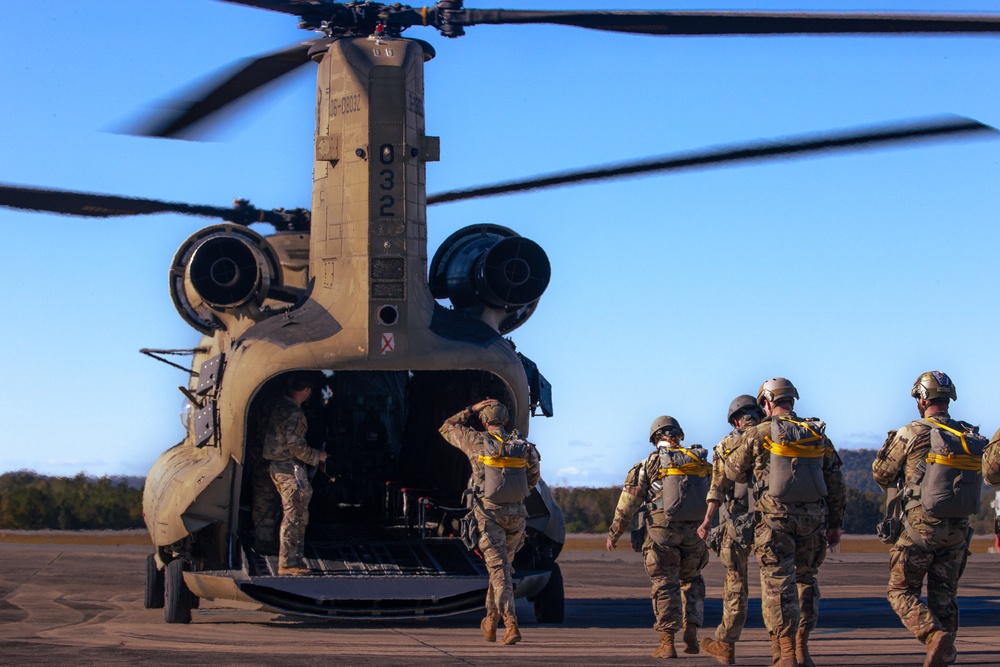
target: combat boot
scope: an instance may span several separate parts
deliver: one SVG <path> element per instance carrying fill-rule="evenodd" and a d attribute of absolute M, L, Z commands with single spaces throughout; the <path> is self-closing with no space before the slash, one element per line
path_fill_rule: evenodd
<path fill-rule="evenodd" d="M 808 643 L 809 631 L 804 629 L 800 626 L 797 632 L 795 648 L 796 652 L 796 659 L 799 667 L 816 667 L 808 651 Z"/>
<path fill-rule="evenodd" d="M 777 667 L 797 667 L 796 651 L 795 646 L 795 638 L 791 636 L 777 638 L 780 651 L 780 657 L 777 663 L 775 663 Z"/>
<path fill-rule="evenodd" d="M 281 576 L 305 576 L 311 574 L 311 570 L 302 566 L 290 566 L 286 567 L 279 567 L 278 574 Z"/>
<path fill-rule="evenodd" d="M 652 653 L 652 657 L 656 658 L 669 659 L 677 658 L 677 653 L 674 646 L 674 632 L 660 631 L 660 644 L 656 650 Z"/>
<path fill-rule="evenodd" d="M 708 654 L 714 657 L 720 664 L 727 665 L 735 665 L 735 643 L 705 638 L 702 638 L 700 644 L 702 649 Z"/>
<path fill-rule="evenodd" d="M 697 633 L 699 625 L 691 623 L 685 623 L 684 626 L 683 641 L 685 645 L 684 652 L 688 654 L 698 654 L 700 650 Z"/>
<path fill-rule="evenodd" d="M 480 627 L 483 632 L 485 641 L 490 642 L 495 642 L 498 624 L 498 619 L 488 614 L 481 623 Z"/>
<path fill-rule="evenodd" d="M 516 623 L 505 623 L 506 627 L 506 630 L 501 642 L 506 645 L 514 645 L 522 639 L 521 635 Z"/>
<path fill-rule="evenodd" d="M 923 667 L 945 667 L 946 664 L 945 660 L 954 648 L 954 634 L 940 630 L 933 630 L 925 639 L 927 650 Z"/>
<path fill-rule="evenodd" d="M 781 658 L 781 651 L 777 636 L 773 634 L 770 634 L 771 645 L 772 663 L 772 667 L 778 663 Z"/>

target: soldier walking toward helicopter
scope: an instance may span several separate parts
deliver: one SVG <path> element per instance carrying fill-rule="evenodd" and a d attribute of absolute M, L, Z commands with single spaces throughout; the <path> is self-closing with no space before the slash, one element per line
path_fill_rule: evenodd
<path fill-rule="evenodd" d="M 846 493 L 839 456 L 825 433 L 825 424 L 816 418 L 800 418 L 792 411 L 799 392 L 786 378 L 772 378 L 761 385 L 756 400 L 766 415 L 761 423 L 746 430 L 725 462 L 727 478 L 739 483 L 752 479 L 755 505 L 762 517 L 755 530 L 754 550 L 760 566 L 763 616 L 772 641 L 772 656 L 777 667 L 814 666 L 808 647 L 809 635 L 817 625 L 820 593 L 816 575 L 829 547 L 839 543 L 846 501 Z"/>
<path fill-rule="evenodd" d="M 639 507 L 646 506 L 641 528 L 646 532 L 641 546 L 646 571 L 652 582 L 651 598 L 655 617 L 654 629 L 660 633 L 660 643 L 651 656 L 671 660 L 677 657 L 673 636 L 683 629 L 684 653 L 696 654 L 700 651 L 697 630 L 703 623 L 705 585 L 701 572 L 708 561 L 706 542 L 698 535 L 697 529 L 706 511 L 706 498 L 711 467 L 706 461 L 707 451 L 699 445 L 681 447 L 684 434 L 677 420 L 669 416 L 661 416 L 652 422 L 649 439 L 656 449 L 628 472 L 609 532 L 606 545 L 609 552 L 614 549 Z"/>
<path fill-rule="evenodd" d="M 524 501 L 540 480 L 540 458 L 534 445 L 521 438 L 516 429 L 508 433 L 505 428 L 510 416 L 506 406 L 494 399 L 486 399 L 464 409 L 446 420 L 440 428 L 440 433 L 448 443 L 462 450 L 469 458 L 473 469 L 474 499 L 472 511 L 479 528 L 479 546 L 489 573 L 489 585 L 486 598 L 486 615 L 480 625 L 486 641 L 495 642 L 499 620 L 503 620 L 506 629 L 501 643 L 512 646 L 521 640 L 516 614 L 513 592 L 513 558 L 524 542 L 524 533 L 527 516 Z M 479 431 L 466 425 L 470 418 L 477 415 L 486 431 Z"/>
<path fill-rule="evenodd" d="M 707 541 L 717 552 L 726 570 L 723 592 L 723 616 L 713 639 L 705 638 L 701 639 L 701 647 L 722 664 L 735 665 L 735 643 L 739 639 L 746 620 L 748 604 L 748 588 L 747 569 L 749 552 L 753 542 L 754 523 L 748 483 L 735 483 L 725 476 L 724 462 L 734 449 L 739 438 L 745 430 L 758 424 L 763 415 L 754 397 L 750 395 L 740 395 L 732 401 L 727 414 L 727 420 L 734 429 L 714 447 L 712 477 L 707 499 L 708 507 L 703 521 L 698 530 L 699 537 L 708 538 L 714 514 L 721 508 L 720 525 L 712 533 L 719 533 Z"/>
<path fill-rule="evenodd" d="M 901 487 L 902 521 L 886 538 L 895 538 L 890 557 L 890 573 L 887 595 L 888 601 L 903 623 L 926 648 L 924 667 L 942 667 L 957 660 L 954 641 L 959 627 L 958 584 L 969 554 L 968 543 L 972 533 L 968 517 L 978 512 L 982 489 L 983 451 L 988 442 L 972 424 L 951 419 L 948 412 L 949 401 L 958 399 L 955 386 L 945 372 L 931 371 L 919 376 L 911 390 L 921 418 L 891 432 L 872 465 L 874 480 L 885 490 Z M 920 599 L 925 577 L 927 582 L 926 604 Z"/>

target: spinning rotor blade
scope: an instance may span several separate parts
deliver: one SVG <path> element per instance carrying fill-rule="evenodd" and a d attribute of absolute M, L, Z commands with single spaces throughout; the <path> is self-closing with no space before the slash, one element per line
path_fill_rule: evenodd
<path fill-rule="evenodd" d="M 282 209 L 270 210 L 257 209 L 244 200 L 236 200 L 233 207 L 221 207 L 98 194 L 0 184 L 0 206 L 31 211 L 50 212 L 77 216 L 103 218 L 171 213 L 218 218 L 234 223 L 247 225 L 257 222 L 269 223 L 282 228 L 308 228 L 308 212 L 301 209 L 286 211 Z"/>
<path fill-rule="evenodd" d="M 599 30 L 654 35 L 755 35 L 810 34 L 954 33 L 1000 32 L 1000 16 L 992 15 L 905 14 L 782 12 L 730 12 L 554 11 L 486 10 L 471 9 L 448 13 L 445 18 L 448 23 L 465 25 L 488 24 L 558 24 Z"/>
<path fill-rule="evenodd" d="M 322 38 L 313 40 L 286 48 L 279 51 L 246 61 L 202 93 L 198 99 L 177 101 L 177 108 L 165 112 L 133 133 L 154 137 L 175 138 L 186 129 L 246 95 L 309 62 L 309 49 Z"/>
<path fill-rule="evenodd" d="M 436 204 L 552 187 L 587 181 L 612 179 L 663 171 L 672 171 L 731 162 L 761 160 L 822 151 L 863 148 L 869 146 L 937 138 L 965 134 L 998 134 L 998 129 L 970 119 L 958 118 L 905 125 L 896 125 L 879 129 L 870 128 L 853 132 L 789 138 L 720 148 L 652 159 L 565 172 L 467 189 L 455 190 L 427 196 L 427 205 Z"/>

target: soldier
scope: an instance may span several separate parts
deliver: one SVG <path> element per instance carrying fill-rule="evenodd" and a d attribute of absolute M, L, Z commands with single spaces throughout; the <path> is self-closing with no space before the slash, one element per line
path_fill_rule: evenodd
<path fill-rule="evenodd" d="M 304 539 L 309 517 L 308 508 L 313 489 L 305 467 L 318 465 L 326 461 L 327 453 L 311 448 L 306 441 L 307 421 L 301 406 L 312 395 L 313 377 L 309 372 L 289 374 L 285 395 L 276 402 L 270 414 L 263 449 L 263 458 L 269 461 L 270 476 L 281 497 L 283 515 L 280 528 L 279 575 L 306 575 L 310 573 L 304 558 Z"/>
<path fill-rule="evenodd" d="M 715 639 L 703 638 L 700 647 L 722 664 L 735 665 L 735 643 L 739 638 L 746 619 L 748 604 L 748 582 L 747 575 L 748 553 L 753 541 L 752 533 L 754 525 L 750 511 L 749 484 L 735 484 L 725 476 L 724 463 L 745 430 L 758 424 L 763 415 L 753 396 L 743 394 L 732 401 L 726 419 L 734 429 L 714 447 L 712 477 L 707 499 L 708 507 L 703 522 L 698 528 L 698 535 L 705 539 L 709 533 L 714 515 L 722 507 L 720 526 L 716 530 L 721 531 L 721 541 L 718 546 L 718 553 L 726 571 L 723 593 L 723 618 L 715 633 Z"/>
<path fill-rule="evenodd" d="M 540 479 L 540 457 L 534 445 L 521 438 L 516 430 L 505 432 L 509 414 L 505 405 L 494 399 L 486 399 L 464 409 L 445 421 L 439 431 L 447 442 L 466 453 L 472 465 L 475 496 L 472 510 L 479 529 L 479 545 L 489 572 L 489 586 L 486 598 L 486 615 L 480 625 L 486 641 L 495 642 L 499 622 L 502 617 L 506 630 L 501 642 L 510 646 L 521 640 L 515 609 L 512 579 L 512 560 L 523 543 L 527 512 L 523 503 Z M 465 425 L 476 414 L 487 432 L 478 431 Z"/>
<path fill-rule="evenodd" d="M 642 546 L 645 568 L 652 582 L 651 598 L 655 618 L 654 629 L 660 633 L 660 644 L 651 655 L 657 658 L 668 659 L 677 658 L 673 635 L 683 628 L 684 653 L 697 654 L 700 650 L 696 631 L 703 623 L 705 586 L 701 571 L 708 562 L 707 545 L 697 530 L 706 509 L 706 498 L 711 467 L 706 461 L 707 451 L 698 444 L 686 449 L 680 445 L 685 435 L 676 419 L 663 415 L 652 422 L 649 439 L 656 449 L 646 459 L 633 466 L 627 475 L 605 545 L 611 551 L 639 508 L 645 504 L 640 530 L 646 530 Z"/>
<path fill-rule="evenodd" d="M 903 623 L 926 647 L 925 667 L 939 667 L 957 660 L 954 643 L 959 621 L 957 598 L 958 582 L 968 557 L 968 539 L 972 536 L 968 517 L 979 510 L 983 464 L 982 454 L 986 441 L 971 424 L 950 419 L 949 400 L 958 400 L 955 386 L 945 372 L 931 371 L 919 376 L 911 390 L 921 418 L 890 433 L 872 465 L 874 479 L 883 488 L 902 486 L 903 522 L 890 554 L 890 575 L 887 593 L 888 601 Z M 927 603 L 920 600 L 925 576 L 927 580 Z"/>
<path fill-rule="evenodd" d="M 985 482 L 992 486 L 996 486 L 1000 485 L 1000 428 L 994 434 L 983 454 L 982 468 L 982 472 Z M 998 527 L 1000 527 L 1000 520 L 998 520 Z"/>
<path fill-rule="evenodd" d="M 746 430 L 724 464 L 727 478 L 738 483 L 747 482 L 752 476 L 755 505 L 761 520 L 755 530 L 754 548 L 761 571 L 762 607 L 765 624 L 771 636 L 773 662 L 779 667 L 814 666 L 808 648 L 808 639 L 818 620 L 819 587 L 815 577 L 829 547 L 839 543 L 846 498 L 840 458 L 824 433 L 825 424 L 816 418 L 798 418 L 793 409 L 798 390 L 786 378 L 774 378 L 762 383 L 756 399 L 766 416 L 761 423 Z"/>

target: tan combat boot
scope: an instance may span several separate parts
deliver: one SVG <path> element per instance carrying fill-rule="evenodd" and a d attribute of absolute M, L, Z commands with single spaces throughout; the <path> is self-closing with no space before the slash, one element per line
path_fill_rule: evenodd
<path fill-rule="evenodd" d="M 674 646 L 674 632 L 660 631 L 660 644 L 656 650 L 652 653 L 652 657 L 656 658 L 669 659 L 677 658 L 677 653 Z"/>
<path fill-rule="evenodd" d="M 797 667 L 797 662 L 795 644 L 795 638 L 791 636 L 777 638 L 780 651 L 780 657 L 777 663 L 775 663 L 777 667 Z"/>
<path fill-rule="evenodd" d="M 517 625 L 516 622 L 512 623 L 506 623 L 505 621 L 506 630 L 502 640 L 502 643 L 506 645 L 513 645 L 520 641 L 522 638 Z"/>
<path fill-rule="evenodd" d="M 940 630 L 933 630 L 925 639 L 927 650 L 923 667 L 945 667 L 947 663 L 945 661 L 954 648 L 954 634 Z"/>
<path fill-rule="evenodd" d="M 684 626 L 683 641 L 685 645 L 684 652 L 688 654 L 698 654 L 700 650 L 697 633 L 699 625 L 691 623 L 685 623 Z"/>
<path fill-rule="evenodd" d="M 735 643 L 705 638 L 702 638 L 700 644 L 702 649 L 708 654 L 714 657 L 720 664 L 727 665 L 735 665 Z"/>
<path fill-rule="evenodd" d="M 777 636 L 773 634 L 770 634 L 771 645 L 772 663 L 772 667 L 778 663 L 781 658 L 781 651 Z"/>
<path fill-rule="evenodd" d="M 311 570 L 303 566 L 289 566 L 285 567 L 279 567 L 278 574 L 281 576 L 306 576 L 312 574 Z"/>
<path fill-rule="evenodd" d="M 480 624 L 481 629 L 483 632 L 485 641 L 490 642 L 495 642 L 498 624 L 498 618 L 488 615 L 487 615 Z"/>
<path fill-rule="evenodd" d="M 804 629 L 800 626 L 797 632 L 795 648 L 796 650 L 796 658 L 799 667 L 816 667 L 808 651 L 808 643 L 809 631 Z"/>

